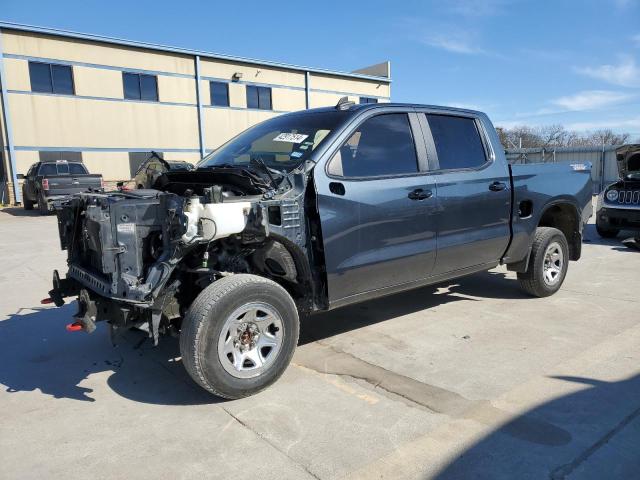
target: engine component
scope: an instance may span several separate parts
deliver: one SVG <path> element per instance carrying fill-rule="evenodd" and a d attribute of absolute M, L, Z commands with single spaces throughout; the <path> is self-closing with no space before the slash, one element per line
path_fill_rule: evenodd
<path fill-rule="evenodd" d="M 184 214 L 187 218 L 187 224 L 186 231 L 182 237 L 182 241 L 187 244 L 197 241 L 201 241 L 208 242 L 229 236 L 243 231 L 246 225 L 251 206 L 251 202 L 202 203 L 200 197 L 196 196 L 192 196 L 189 200 L 184 212 Z"/>

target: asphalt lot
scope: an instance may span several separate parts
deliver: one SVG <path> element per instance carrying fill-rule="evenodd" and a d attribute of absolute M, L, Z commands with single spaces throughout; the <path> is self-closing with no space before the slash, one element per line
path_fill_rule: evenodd
<path fill-rule="evenodd" d="M 154 478 L 357 479 L 361 478 L 614 479 L 639 478 L 640 462 L 640 252 L 598 237 L 589 225 L 581 261 L 572 264 L 561 292 L 547 299 L 530 299 L 520 292 L 513 274 L 501 269 L 311 317 L 302 326 L 300 345 L 291 366 L 277 384 L 259 395 L 238 401 L 222 402 L 196 387 L 181 366 L 177 340 L 168 338 L 154 349 L 142 332 L 131 331 L 115 349 L 103 324 L 92 334 L 65 332 L 75 305 L 58 308 L 38 304 L 50 287 L 51 270 L 65 268 L 65 254 L 59 250 L 55 217 L 28 215 L 18 208 L 0 211 L 0 478 Z"/>

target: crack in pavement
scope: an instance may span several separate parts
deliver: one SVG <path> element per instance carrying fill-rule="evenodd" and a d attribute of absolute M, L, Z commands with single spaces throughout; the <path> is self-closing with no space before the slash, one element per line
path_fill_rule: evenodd
<path fill-rule="evenodd" d="M 276 450 L 282 454 L 292 462 L 304 470 L 308 474 L 317 480 L 321 480 L 321 478 L 313 472 L 305 465 L 297 461 L 290 456 L 287 452 L 283 450 L 276 444 L 272 442 L 259 431 L 253 428 L 247 423 L 242 420 L 230 411 L 222 406 L 220 406 L 221 409 L 242 426 L 247 429 L 259 438 Z"/>
<path fill-rule="evenodd" d="M 627 425 L 640 416 L 640 408 L 638 408 L 620 422 L 611 430 L 578 456 L 572 461 L 556 468 L 549 475 L 550 480 L 563 480 L 590 457 L 606 444 L 617 434 L 624 429 Z"/>
<path fill-rule="evenodd" d="M 443 414 L 453 418 L 469 419 L 490 427 L 498 426 L 502 432 L 515 438 L 540 445 L 553 446 L 566 445 L 572 438 L 569 432 L 548 422 L 529 415 L 513 414 L 495 407 L 488 400 L 470 400 L 457 393 L 404 376 L 368 362 L 331 346 L 318 341 L 298 349 L 294 356 L 294 363 L 321 374 L 344 376 L 363 381 L 369 384 L 375 389 L 380 389 L 403 400 L 410 407 L 419 406 L 437 414 Z"/>

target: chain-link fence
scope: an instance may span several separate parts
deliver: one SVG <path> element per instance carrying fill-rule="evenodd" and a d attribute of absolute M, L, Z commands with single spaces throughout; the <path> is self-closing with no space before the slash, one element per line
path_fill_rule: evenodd
<path fill-rule="evenodd" d="M 592 164 L 591 176 L 593 185 L 593 193 L 598 194 L 610 183 L 615 182 L 618 178 L 615 150 L 620 146 L 605 146 L 603 147 L 574 147 L 552 148 L 536 148 L 506 149 L 506 156 L 509 163 L 514 164 L 543 163 L 567 163 L 571 164 L 588 162 Z"/>

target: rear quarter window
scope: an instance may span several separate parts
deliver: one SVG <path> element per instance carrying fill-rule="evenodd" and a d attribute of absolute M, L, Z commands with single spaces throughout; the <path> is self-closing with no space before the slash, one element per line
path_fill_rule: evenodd
<path fill-rule="evenodd" d="M 441 170 L 477 168 L 487 163 L 487 159 L 485 151 L 476 122 L 473 118 L 449 115 L 427 114 L 426 116 L 430 127 L 438 157 L 440 171 Z"/>

